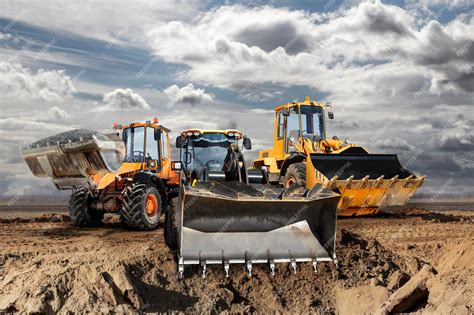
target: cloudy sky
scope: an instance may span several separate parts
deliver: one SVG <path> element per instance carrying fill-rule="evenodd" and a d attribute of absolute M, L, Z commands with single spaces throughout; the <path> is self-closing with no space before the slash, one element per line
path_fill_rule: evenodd
<path fill-rule="evenodd" d="M 435 197 L 449 194 L 474 195 L 474 121 L 473 106 L 474 78 L 474 3 L 469 0 L 376 1 L 362 2 L 354 0 L 242 1 L 135 1 L 131 4 L 124 1 L 18 1 L 0 0 L 0 140 L 2 147 L 0 155 L 0 195 L 53 193 L 55 189 L 49 181 L 34 179 L 19 155 L 19 147 L 43 137 L 73 128 L 89 128 L 110 133 L 112 124 L 149 119 L 156 116 L 175 133 L 187 127 L 216 128 L 238 127 L 252 138 L 255 147 L 248 155 L 255 158 L 258 150 L 272 146 L 273 120 L 272 109 L 277 105 L 293 100 L 303 100 L 307 94 L 318 101 L 332 101 L 335 118 L 328 127 L 329 133 L 365 146 L 373 153 L 396 153 L 407 168 L 429 176 L 421 192 Z"/>

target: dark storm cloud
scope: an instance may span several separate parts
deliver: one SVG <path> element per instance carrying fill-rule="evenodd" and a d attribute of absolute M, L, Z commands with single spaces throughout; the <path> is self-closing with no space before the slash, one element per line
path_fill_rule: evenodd
<path fill-rule="evenodd" d="M 439 147 L 442 151 L 459 152 L 467 152 L 474 151 L 474 134 L 448 134 L 446 135 L 442 135 L 439 140 Z"/>
<path fill-rule="evenodd" d="M 418 119 L 419 123 L 426 123 L 430 125 L 434 129 L 452 129 L 460 127 L 467 129 L 474 124 L 474 120 L 469 120 L 463 113 L 459 113 L 449 117 L 445 115 L 440 117 L 426 116 L 422 116 Z"/>
<path fill-rule="evenodd" d="M 472 67 L 470 71 L 466 73 L 462 73 L 458 78 L 454 79 L 455 84 L 456 83 L 466 91 L 469 92 L 474 92 L 474 70 Z"/>
<path fill-rule="evenodd" d="M 432 153 L 422 152 L 424 153 L 419 154 L 414 163 L 409 167 L 412 169 L 421 174 L 434 178 L 446 176 L 442 173 L 450 172 L 448 173 L 454 173 L 453 177 L 458 175 L 455 173 L 461 173 L 463 170 L 457 161 L 453 158 L 452 154 Z"/>
<path fill-rule="evenodd" d="M 410 151 L 413 147 L 406 141 L 402 139 L 398 138 L 390 138 L 392 139 L 379 140 L 376 142 L 376 146 L 381 149 L 384 150 L 397 152 L 398 151 Z"/>
<path fill-rule="evenodd" d="M 367 27 L 371 32 L 380 33 L 393 33 L 398 35 L 409 36 L 411 35 L 410 31 L 407 26 L 394 15 L 380 7 L 366 6 L 364 8 L 365 19 Z"/>
<path fill-rule="evenodd" d="M 298 34 L 296 27 L 289 21 L 285 21 L 277 24 L 259 25 L 250 25 L 233 37 L 238 41 L 246 44 L 249 46 L 257 46 L 267 52 L 270 52 L 279 47 L 284 47 L 288 54 L 293 55 L 306 50 L 308 47 L 306 37 Z"/>

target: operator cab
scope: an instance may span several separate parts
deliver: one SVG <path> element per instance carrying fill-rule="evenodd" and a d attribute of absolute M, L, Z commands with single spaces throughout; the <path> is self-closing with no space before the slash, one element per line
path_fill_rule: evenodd
<path fill-rule="evenodd" d="M 159 125 L 157 119 L 153 121 L 147 121 L 144 123 L 134 123 L 124 127 L 117 125 L 113 127 L 116 129 L 123 129 L 122 136 L 125 146 L 125 152 L 124 163 L 141 163 L 143 164 L 142 168 L 154 171 L 161 171 L 163 162 L 168 159 L 169 151 L 168 143 L 169 129 Z"/>
<path fill-rule="evenodd" d="M 224 165 L 224 161 L 226 157 L 230 146 L 234 144 L 239 145 L 239 140 L 242 140 L 243 146 L 247 149 L 251 149 L 251 144 L 250 139 L 246 137 L 240 132 L 236 130 L 217 130 L 213 131 L 191 130 L 185 130 L 176 140 L 176 147 L 180 149 L 180 159 L 183 163 L 183 169 L 187 177 L 198 179 L 203 179 L 206 173 L 213 172 L 222 171 Z"/>
<path fill-rule="evenodd" d="M 277 134 L 277 140 L 283 142 L 285 153 L 290 153 L 294 152 L 299 141 L 299 139 L 305 138 L 310 140 L 314 143 L 326 138 L 325 117 L 325 110 L 322 106 L 329 107 L 329 104 L 324 105 L 312 102 L 307 98 L 306 102 L 298 103 L 292 103 L 276 108 L 278 124 L 276 132 Z M 328 112 L 329 118 L 333 117 L 332 112 Z"/>

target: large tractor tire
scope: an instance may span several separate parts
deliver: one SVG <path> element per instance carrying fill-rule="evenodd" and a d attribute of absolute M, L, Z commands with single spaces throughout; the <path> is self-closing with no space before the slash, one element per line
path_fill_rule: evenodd
<path fill-rule="evenodd" d="M 140 183 L 135 183 L 126 188 L 124 195 L 124 204 L 120 211 L 120 215 L 122 219 L 126 224 L 129 227 L 136 230 L 150 230 L 158 228 L 161 213 L 162 203 L 161 197 L 159 192 L 155 187 Z"/>
<path fill-rule="evenodd" d="M 178 231 L 176 221 L 176 212 L 175 207 L 172 203 L 165 215 L 165 240 L 170 249 L 175 250 L 179 249 L 178 248 Z"/>
<path fill-rule="evenodd" d="M 91 196 L 88 190 L 84 188 L 80 188 L 75 190 L 71 196 L 69 202 L 69 211 L 71 219 L 74 224 L 79 227 L 93 227 L 102 226 L 103 212 L 98 211 L 90 208 L 90 204 Z"/>
<path fill-rule="evenodd" d="M 285 188 L 288 188 L 294 184 L 297 184 L 303 187 L 306 187 L 306 163 L 302 162 L 303 163 L 295 163 L 289 166 L 286 172 L 284 184 Z"/>

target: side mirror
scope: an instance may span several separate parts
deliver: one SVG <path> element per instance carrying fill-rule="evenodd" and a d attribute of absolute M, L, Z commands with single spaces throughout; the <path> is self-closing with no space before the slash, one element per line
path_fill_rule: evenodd
<path fill-rule="evenodd" d="M 334 119 L 334 113 L 332 112 L 328 112 L 328 118 L 330 119 Z"/>
<path fill-rule="evenodd" d="M 183 137 L 179 136 L 176 138 L 176 142 L 175 144 L 176 148 L 181 148 L 183 147 L 183 143 L 182 138 Z"/>
<path fill-rule="evenodd" d="M 252 148 L 251 139 L 246 136 L 243 139 L 243 145 L 246 150 L 251 150 Z"/>
<path fill-rule="evenodd" d="M 160 141 L 161 139 L 161 130 L 159 129 L 154 129 L 154 140 L 156 141 Z"/>
<path fill-rule="evenodd" d="M 283 108 L 283 116 L 287 116 L 286 117 L 290 116 L 290 109 L 289 108 L 285 108 L 284 110 Z"/>

